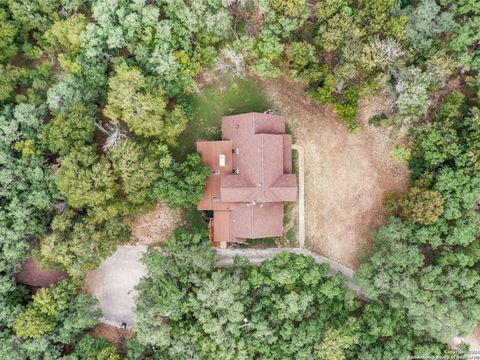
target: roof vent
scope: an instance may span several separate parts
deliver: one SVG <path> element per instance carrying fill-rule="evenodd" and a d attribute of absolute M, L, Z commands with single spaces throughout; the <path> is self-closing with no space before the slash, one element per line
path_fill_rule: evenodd
<path fill-rule="evenodd" d="M 219 202 L 220 201 L 220 197 L 215 195 L 213 196 L 212 197 L 212 201 L 215 202 Z"/>
<path fill-rule="evenodd" d="M 237 148 L 233 148 L 232 150 L 232 154 L 239 154 L 239 149 Z"/>
<path fill-rule="evenodd" d="M 212 174 L 217 175 L 221 174 L 220 173 L 220 170 L 214 170 L 213 169 Z"/>
<path fill-rule="evenodd" d="M 233 168 L 235 169 L 232 169 L 232 173 L 235 174 L 239 174 L 240 172 L 241 171 L 237 168 Z"/>
<path fill-rule="evenodd" d="M 225 165 L 226 160 L 226 156 L 223 154 L 219 154 L 219 165 L 220 167 L 224 167 Z"/>

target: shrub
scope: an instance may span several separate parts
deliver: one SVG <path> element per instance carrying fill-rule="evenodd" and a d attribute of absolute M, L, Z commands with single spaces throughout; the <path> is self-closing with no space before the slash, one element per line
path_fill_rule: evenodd
<path fill-rule="evenodd" d="M 373 126 L 376 127 L 380 127 L 383 122 L 388 119 L 388 116 L 384 113 L 383 112 L 381 113 L 376 114 L 369 119 L 368 123 Z"/>
<path fill-rule="evenodd" d="M 271 0 L 271 5 L 273 9 L 282 13 L 288 16 L 290 16 L 294 17 L 300 15 L 306 4 L 306 0 Z"/>
<path fill-rule="evenodd" d="M 422 224 L 430 224 L 436 221 L 440 215 L 442 215 L 444 208 L 444 200 L 439 192 L 429 190 L 425 190 L 418 187 L 412 187 L 400 202 L 403 216 L 414 222 Z"/>
<path fill-rule="evenodd" d="M 349 132 L 355 132 L 359 127 L 355 120 L 357 113 L 358 99 L 359 93 L 357 88 L 353 87 L 346 88 L 342 93 L 338 94 L 336 93 L 332 74 L 328 74 L 324 79 L 322 87 L 319 87 L 313 97 L 315 99 L 323 103 L 331 104 L 340 119 L 346 122 L 347 128 Z"/>

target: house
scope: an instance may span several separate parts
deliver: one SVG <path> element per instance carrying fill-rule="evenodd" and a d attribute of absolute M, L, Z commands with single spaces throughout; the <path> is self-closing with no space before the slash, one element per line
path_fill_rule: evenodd
<path fill-rule="evenodd" d="M 285 133 L 285 119 L 281 116 L 259 113 L 247 113 L 247 114 L 222 117 L 222 141 L 197 141 L 197 150 L 203 161 L 212 171 L 207 180 L 204 196 L 198 204 L 198 210 L 213 210 L 213 217 L 210 221 L 210 237 L 214 246 L 226 247 L 227 243 L 243 242 L 249 239 L 283 236 L 283 203 L 296 201 L 297 193 L 296 175 L 292 174 L 291 136 Z"/>

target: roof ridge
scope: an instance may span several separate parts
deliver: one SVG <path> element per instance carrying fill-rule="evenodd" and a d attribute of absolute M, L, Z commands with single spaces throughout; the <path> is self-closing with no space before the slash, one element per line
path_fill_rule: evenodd
<path fill-rule="evenodd" d="M 295 177 L 296 180 L 296 176 L 295 174 L 283 173 L 268 187 L 268 189 L 277 188 L 285 188 L 296 187 L 297 185 L 295 181 L 295 185 L 290 185 L 280 184 L 279 186 L 278 181 L 279 183 L 280 179 L 286 177 L 284 176 L 288 176 L 290 178 Z"/>
<path fill-rule="evenodd" d="M 264 202 L 266 197 L 265 194 L 265 187 L 264 160 L 264 134 L 261 134 L 261 179 L 262 177 L 261 184 L 261 189 L 262 199 Z"/>
<path fill-rule="evenodd" d="M 220 187 L 224 189 L 256 189 L 256 187 L 248 177 L 242 174 L 222 174 L 220 178 Z M 241 186 L 224 186 L 222 180 L 225 179 L 231 179 L 229 178 L 236 179 L 238 183 L 239 181 L 244 183 L 242 183 Z"/>

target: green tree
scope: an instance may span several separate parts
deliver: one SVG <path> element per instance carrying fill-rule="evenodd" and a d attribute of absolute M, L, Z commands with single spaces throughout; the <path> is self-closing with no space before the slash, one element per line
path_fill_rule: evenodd
<path fill-rule="evenodd" d="M 14 91 L 17 84 L 16 71 L 12 66 L 0 64 L 0 103 L 4 102 L 10 99 Z"/>
<path fill-rule="evenodd" d="M 90 335 L 86 335 L 75 345 L 75 349 L 73 353 L 65 358 L 67 360 L 120 360 L 121 358 L 117 351 L 115 347 L 108 342 L 105 338 L 101 337 L 97 338 Z"/>
<path fill-rule="evenodd" d="M 303 42 L 292 42 L 289 46 L 287 50 L 290 62 L 289 67 L 293 77 L 307 82 L 312 83 L 319 81 L 322 75 L 322 71 L 320 67 L 319 62 L 315 55 L 315 48 L 310 44 Z"/>
<path fill-rule="evenodd" d="M 44 128 L 44 136 L 50 151 L 57 153 L 63 156 L 67 155 L 73 148 L 81 148 L 92 141 L 95 127 L 95 121 L 91 115 L 91 113 L 82 103 L 75 103 L 66 111 L 59 114 L 50 121 Z"/>
<path fill-rule="evenodd" d="M 149 273 L 148 277 L 143 278 L 138 285 L 138 289 L 141 295 L 136 300 L 135 316 L 137 339 L 144 345 L 152 345 L 167 349 L 173 343 L 171 331 L 177 323 L 181 321 L 187 308 L 182 309 L 188 298 L 188 293 L 201 284 L 202 280 L 210 275 L 214 268 L 215 254 L 204 240 L 208 236 L 205 230 L 196 233 L 183 229 L 177 229 L 167 240 L 161 251 L 151 248 L 144 257 L 143 261 Z M 183 341 L 178 338 L 174 340 Z M 170 348 L 175 351 L 174 347 Z M 186 352 L 183 356 L 187 356 Z"/>
<path fill-rule="evenodd" d="M 104 115 L 116 122 L 122 120 L 126 123 L 131 131 L 138 135 L 147 136 L 154 136 L 171 144 L 175 143 L 175 139 L 185 128 L 187 120 L 181 108 L 176 106 L 169 110 L 167 108 L 168 102 L 161 88 L 154 84 L 153 79 L 144 77 L 138 68 L 130 68 L 125 65 L 119 65 L 116 70 L 116 74 L 109 79 L 109 86 L 108 103 L 104 110 Z"/>
<path fill-rule="evenodd" d="M 409 244 L 412 233 L 412 227 L 407 223 L 402 223 L 398 218 L 390 218 L 386 225 L 381 228 L 375 233 L 374 238 L 376 245 L 372 253 L 370 254 L 368 263 L 364 263 L 357 272 L 356 277 L 358 284 L 362 289 L 367 297 L 374 299 L 380 299 L 387 294 L 391 294 L 391 298 L 397 298 L 396 302 L 400 303 L 406 299 L 411 299 L 418 288 L 414 278 L 415 274 L 422 268 L 424 261 L 421 251 L 416 247 Z"/>
<path fill-rule="evenodd" d="M 131 203 L 135 205 L 143 205 L 153 200 L 152 188 L 154 183 L 164 176 L 170 169 L 173 161 L 166 146 L 156 141 L 143 141 L 139 138 L 130 138 L 118 142 L 109 151 L 108 155 L 112 162 L 113 172 L 121 180 L 121 188 L 127 199 Z"/>
<path fill-rule="evenodd" d="M 52 216 L 54 205 L 60 196 L 55 186 L 53 176 L 41 156 L 42 152 L 39 145 L 42 141 L 39 137 L 43 123 L 43 108 L 28 104 L 21 104 L 14 107 L 6 106 L 0 108 L 0 166 L 1 170 L 0 183 L 0 273 L 10 276 L 14 273 L 20 263 L 27 255 L 31 246 L 32 239 L 43 234 Z M 33 151 L 24 151 L 17 144 L 30 144 Z"/>
<path fill-rule="evenodd" d="M 422 332 L 418 333 L 413 330 L 409 321 L 402 310 L 397 310 L 380 303 L 371 302 L 365 306 L 359 320 L 360 328 L 358 341 L 354 343 L 352 347 L 347 350 L 347 358 L 356 358 L 363 360 L 406 358 L 411 357 L 411 353 L 418 356 L 440 356 L 449 349 L 446 345 L 437 343 Z"/>
<path fill-rule="evenodd" d="M 49 26 L 51 21 L 58 19 L 58 14 L 55 10 L 57 3 L 55 0 L 35 0 L 31 1 L 27 0 L 7 0 L 6 3 L 8 6 L 14 20 L 19 23 L 21 28 L 25 31 L 36 30 L 45 31 Z"/>
<path fill-rule="evenodd" d="M 58 264 L 70 274 L 75 276 L 79 276 L 87 271 L 97 268 L 102 260 L 112 254 L 115 250 L 117 244 L 123 242 L 128 241 L 130 237 L 129 227 L 118 218 L 114 218 L 102 223 L 88 221 L 88 217 L 82 218 L 70 210 L 68 210 L 54 217 L 51 226 L 51 232 L 42 238 L 40 242 L 40 254 L 44 260 L 54 264 Z"/>
<path fill-rule="evenodd" d="M 318 34 L 316 38 L 316 42 L 320 47 L 323 50 L 327 52 L 331 52 L 343 47 L 346 44 L 360 42 L 361 38 L 363 35 L 363 29 L 359 28 L 351 15 L 352 9 L 346 5 L 343 9 L 342 7 L 339 12 L 327 20 L 320 23 Z M 321 4 L 318 8 L 318 16 L 321 20 L 325 11 Z"/>
<path fill-rule="evenodd" d="M 167 359 L 188 359 L 195 356 L 201 359 L 250 359 L 254 358 L 283 359 L 375 359 L 382 355 L 388 356 L 420 354 L 429 355 L 441 355 L 445 349 L 425 334 L 417 335 L 401 312 L 381 304 L 374 303 L 363 308 L 355 299 L 354 294 L 345 288 L 345 279 L 339 276 L 329 277 L 327 265 L 317 265 L 312 257 L 282 253 L 270 260 L 263 261 L 258 268 L 250 266 L 247 260 L 237 258 L 230 269 L 214 269 L 214 256 L 211 250 L 200 241 L 203 237 L 180 229 L 168 238 L 164 250 L 150 249 L 143 259 L 149 274 L 141 280 L 135 313 L 137 330 L 136 337 L 129 342 L 128 353 L 131 359 L 144 359 L 155 354 Z M 370 357 L 370 349 L 376 356 Z"/>
<path fill-rule="evenodd" d="M 348 329 L 330 329 L 326 331 L 326 332 L 321 342 L 316 347 L 316 354 L 320 359 L 329 360 L 343 360 L 347 359 L 345 354 L 345 350 L 352 346 L 357 340 L 358 334 L 352 334 L 352 331 Z"/>
<path fill-rule="evenodd" d="M 4 8 L 0 8 L 0 61 L 6 60 L 11 58 L 16 55 L 18 47 L 15 40 L 16 36 L 18 32 L 18 29 L 12 21 L 8 19 L 8 14 Z"/>
<path fill-rule="evenodd" d="M 252 324 L 251 351 L 259 357 L 270 358 L 313 358 L 315 354 L 315 347 L 327 330 L 333 327 L 340 327 L 345 324 L 349 316 L 358 306 L 352 292 L 346 291 L 343 277 L 327 277 L 328 267 L 324 265 L 317 265 L 313 258 L 285 253 L 281 253 L 271 260 L 262 262 L 261 267 L 252 269 L 248 277 L 254 301 L 249 320 Z"/>
<path fill-rule="evenodd" d="M 409 7 L 404 12 L 409 15 L 409 20 L 406 26 L 406 33 L 410 40 L 412 45 L 415 50 L 428 50 L 438 44 L 440 34 L 447 34 L 451 32 L 454 24 L 454 20 L 451 13 L 441 11 L 441 6 L 439 6 L 435 0 L 423 0 L 413 9 Z"/>
<path fill-rule="evenodd" d="M 107 63 L 103 57 L 99 57 L 92 59 L 80 53 L 75 59 L 74 63 L 68 64 L 68 61 L 63 63 L 67 68 L 71 67 L 69 74 L 61 74 L 57 83 L 47 89 L 47 103 L 51 113 L 55 115 L 66 110 L 75 103 L 84 103 L 89 104 L 99 100 L 103 101 L 106 95 L 107 75 L 106 77 Z"/>
<path fill-rule="evenodd" d="M 60 168 L 56 174 L 56 183 L 59 189 L 65 196 L 70 206 L 79 209 L 85 206 L 92 207 L 103 205 L 116 198 L 119 187 L 117 183 L 110 164 L 104 157 L 98 158 L 93 147 L 84 147 L 75 149 L 62 159 Z"/>
<path fill-rule="evenodd" d="M 271 3 L 272 8 L 288 16 L 292 16 L 292 17 L 300 15 L 301 12 L 305 9 L 306 1 L 307 0 L 272 0 Z"/>
<path fill-rule="evenodd" d="M 65 52 L 76 53 L 80 51 L 80 34 L 86 26 L 86 20 L 84 14 L 76 14 L 67 18 L 67 19 L 55 22 L 43 35 L 45 40 L 52 51 L 59 52 Z"/>
<path fill-rule="evenodd" d="M 31 338 L 35 339 L 45 335 L 58 342 L 69 343 L 86 328 L 90 328 L 96 325 L 100 314 L 98 310 L 92 310 L 91 308 L 95 303 L 94 299 L 89 295 L 85 294 L 78 294 L 79 286 L 79 282 L 68 279 L 66 279 L 53 286 L 40 290 L 40 292 L 33 296 L 33 300 L 25 309 L 16 316 L 14 327 L 16 334 L 22 338 Z"/>
<path fill-rule="evenodd" d="M 246 347 L 247 343 L 241 336 L 244 331 L 245 321 L 246 306 L 249 295 L 249 283 L 240 277 L 229 274 L 220 270 L 212 272 L 211 277 L 203 280 L 193 295 L 188 298 L 188 308 L 193 317 L 194 322 L 190 326 L 190 332 L 202 333 L 204 338 L 196 341 L 195 348 L 201 358 L 211 358 L 215 353 L 225 359 L 248 359 Z M 180 332 L 173 335 L 182 336 Z"/>
<path fill-rule="evenodd" d="M 209 167 L 203 165 L 199 155 L 197 153 L 188 155 L 186 160 L 174 169 L 166 173 L 164 177 L 154 185 L 154 195 L 166 203 L 169 207 L 182 206 L 187 207 L 196 205 L 203 196 L 206 181 L 210 173 Z"/>
<path fill-rule="evenodd" d="M 397 76 L 397 83 L 395 87 L 397 92 L 396 105 L 398 108 L 398 114 L 407 119 L 418 119 L 424 117 L 431 104 L 431 93 L 442 83 L 452 70 L 452 62 L 447 58 L 439 56 L 433 58 L 426 62 L 426 68 L 423 70 L 417 67 L 410 67 L 402 69 Z"/>
<path fill-rule="evenodd" d="M 357 283 L 369 298 L 382 301 L 399 310 L 404 309 L 410 321 L 410 325 L 418 332 L 427 332 L 433 337 L 442 341 L 447 341 L 459 333 L 464 333 L 473 327 L 479 316 L 477 308 L 474 304 L 479 295 L 475 287 L 480 279 L 473 269 L 436 265 L 424 266 L 424 256 L 418 248 L 412 244 L 415 240 L 409 240 L 413 235 L 411 227 L 403 224 L 398 220 L 393 220 L 376 234 L 377 243 L 367 263 L 362 264 L 356 275 Z"/>
<path fill-rule="evenodd" d="M 269 33 L 265 33 L 258 37 L 253 43 L 251 54 L 254 60 L 250 67 L 252 71 L 262 78 L 274 77 L 280 74 L 281 72 L 279 65 L 284 47 L 279 38 Z"/>
<path fill-rule="evenodd" d="M 440 193 L 434 191 L 422 189 L 418 187 L 411 187 L 404 198 L 399 202 L 402 209 L 402 214 L 411 221 L 422 224 L 429 224 L 434 222 L 442 215 L 445 202 Z"/>

